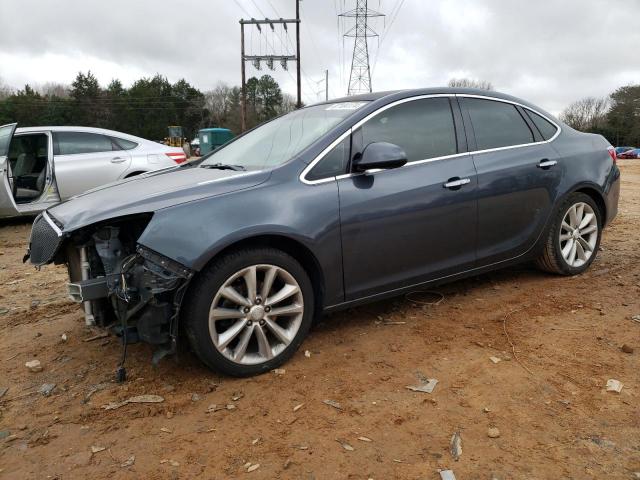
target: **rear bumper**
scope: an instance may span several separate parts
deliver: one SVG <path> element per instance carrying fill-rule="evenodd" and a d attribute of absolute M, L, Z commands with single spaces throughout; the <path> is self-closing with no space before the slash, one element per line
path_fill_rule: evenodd
<path fill-rule="evenodd" d="M 614 166 L 611 171 L 607 183 L 607 189 L 606 187 L 604 198 L 606 206 L 606 218 L 604 222 L 605 227 L 616 217 L 618 210 L 618 206 L 620 194 L 620 185 L 621 181 L 620 176 L 620 171 L 618 167 Z"/>

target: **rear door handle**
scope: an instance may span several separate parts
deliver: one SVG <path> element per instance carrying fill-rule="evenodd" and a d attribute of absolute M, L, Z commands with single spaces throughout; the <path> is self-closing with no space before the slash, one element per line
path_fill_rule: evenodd
<path fill-rule="evenodd" d="M 126 161 L 126 158 L 119 157 L 115 157 L 111 159 L 111 163 L 122 163 Z"/>
<path fill-rule="evenodd" d="M 468 184 L 472 181 L 468 178 L 464 178 L 454 177 L 448 180 L 443 186 L 445 188 L 453 190 L 456 190 L 460 188 L 464 185 Z"/>
<path fill-rule="evenodd" d="M 557 160 L 553 160 L 543 159 L 537 165 L 538 168 L 544 169 L 548 169 L 557 164 Z"/>

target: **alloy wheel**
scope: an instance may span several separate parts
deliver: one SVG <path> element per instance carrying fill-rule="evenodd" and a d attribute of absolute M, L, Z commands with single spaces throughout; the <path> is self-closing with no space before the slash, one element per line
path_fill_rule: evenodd
<path fill-rule="evenodd" d="M 268 264 L 259 264 L 243 268 L 228 278 L 216 292 L 209 311 L 209 332 L 215 348 L 228 359 L 239 364 L 257 364 L 269 361 L 282 353 L 293 340 L 301 326 L 304 310 L 304 301 L 301 288 L 295 278 L 283 268 Z"/>
<path fill-rule="evenodd" d="M 581 201 L 570 206 L 563 218 L 560 231 L 560 247 L 562 256 L 565 262 L 570 266 L 575 268 L 580 267 L 589 261 L 592 255 L 594 254 L 598 239 L 598 221 L 593 208 L 588 204 Z"/>

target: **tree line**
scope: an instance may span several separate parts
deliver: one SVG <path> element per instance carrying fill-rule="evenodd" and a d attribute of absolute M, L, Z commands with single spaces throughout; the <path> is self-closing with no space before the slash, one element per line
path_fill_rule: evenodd
<path fill-rule="evenodd" d="M 640 146 L 640 85 L 627 85 L 619 88 L 606 97 L 587 97 L 574 102 L 567 107 L 560 116 L 561 120 L 577 130 L 604 135 L 615 146 Z"/>
<path fill-rule="evenodd" d="M 241 88 L 220 83 L 213 90 L 202 92 L 183 79 L 173 83 L 161 75 L 139 79 L 126 89 L 118 79 L 112 80 L 106 87 L 102 87 L 95 76 L 90 72 L 80 72 L 70 86 L 52 83 L 36 87 L 28 85 L 19 90 L 13 90 L 0 82 L 0 125 L 16 122 L 21 126 L 68 125 L 78 125 L 111 129 L 154 140 L 160 140 L 167 136 L 167 126 L 180 124 L 188 138 L 193 138 L 201 127 L 222 127 L 231 129 L 236 134 L 240 133 Z M 295 108 L 295 102 L 291 96 L 282 92 L 277 82 L 268 74 L 259 78 L 253 77 L 247 81 L 247 127 L 249 128 Z"/>

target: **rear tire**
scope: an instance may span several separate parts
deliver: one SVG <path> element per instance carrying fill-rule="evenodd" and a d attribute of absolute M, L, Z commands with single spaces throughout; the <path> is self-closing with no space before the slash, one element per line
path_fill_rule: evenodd
<path fill-rule="evenodd" d="M 271 248 L 248 248 L 227 254 L 214 261 L 196 279 L 183 303 L 184 307 L 182 315 L 187 336 L 194 352 L 209 367 L 228 375 L 242 377 L 263 373 L 281 365 L 293 355 L 306 336 L 312 323 L 314 311 L 314 295 L 311 281 L 303 268 L 294 258 L 279 250 Z"/>
<path fill-rule="evenodd" d="M 600 245 L 602 228 L 602 214 L 594 200 L 589 196 L 583 193 L 576 192 L 569 195 L 556 211 L 541 254 L 536 261 L 536 266 L 545 271 L 562 275 L 576 275 L 585 271 L 595 259 Z"/>

